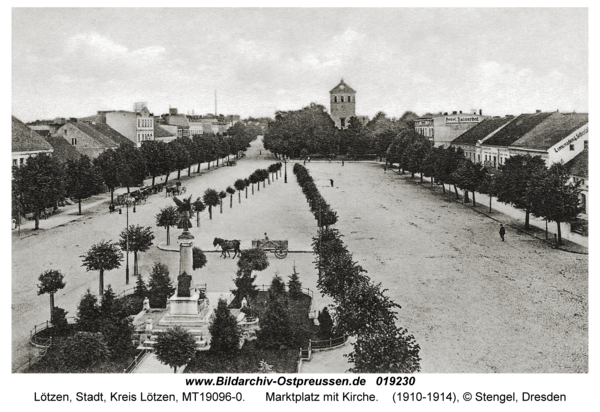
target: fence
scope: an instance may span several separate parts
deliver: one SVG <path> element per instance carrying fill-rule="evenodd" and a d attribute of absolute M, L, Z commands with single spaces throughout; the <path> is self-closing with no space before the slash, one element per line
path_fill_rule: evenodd
<path fill-rule="evenodd" d="M 317 341 L 309 340 L 309 349 L 312 353 L 312 351 L 324 350 L 333 348 L 341 346 L 346 343 L 348 339 L 348 335 L 346 334 L 340 337 L 332 338 L 325 340 L 319 340 Z"/>
<path fill-rule="evenodd" d="M 141 351 L 141 353 L 137 355 L 136 356 L 132 362 L 125 368 L 123 373 L 126 374 L 128 373 L 132 373 L 139 364 L 146 358 L 149 353 L 151 353 L 151 349 L 145 348 Z"/>
<path fill-rule="evenodd" d="M 303 293 L 304 293 L 310 297 L 313 298 L 313 291 L 308 288 L 302 288 Z M 267 291 L 270 287 L 272 285 L 256 285 L 262 292 Z M 288 289 L 287 285 L 284 285 L 284 290 L 287 292 L 289 292 L 289 287 Z"/>

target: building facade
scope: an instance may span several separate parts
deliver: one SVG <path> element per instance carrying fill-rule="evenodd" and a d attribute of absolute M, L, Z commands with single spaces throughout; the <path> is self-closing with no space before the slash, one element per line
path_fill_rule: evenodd
<path fill-rule="evenodd" d="M 450 115 L 446 114 L 428 117 L 423 117 L 415 120 L 415 131 L 433 141 L 434 146 L 448 148 L 456 138 L 478 124 L 491 116 L 482 115 L 481 109 L 479 114 L 475 113 L 471 114 L 455 111 Z"/>
<path fill-rule="evenodd" d="M 41 153 L 53 153 L 53 147 L 41 136 L 37 132 L 30 128 L 14 116 L 12 116 L 12 149 L 12 161 L 11 165 L 19 167 L 27 163 L 27 158 L 36 156 Z"/>

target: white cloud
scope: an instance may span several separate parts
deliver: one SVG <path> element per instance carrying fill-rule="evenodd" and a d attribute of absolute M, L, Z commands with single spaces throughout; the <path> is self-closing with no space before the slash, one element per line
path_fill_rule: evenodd
<path fill-rule="evenodd" d="M 161 58 L 166 51 L 164 47 L 160 46 L 150 46 L 134 50 L 130 50 L 125 46 L 117 43 L 105 36 L 95 33 L 81 33 L 71 37 L 68 41 L 67 46 L 67 52 L 71 54 L 81 52 L 89 58 L 104 61 L 117 61 L 136 65 L 141 63 L 144 64 Z"/>

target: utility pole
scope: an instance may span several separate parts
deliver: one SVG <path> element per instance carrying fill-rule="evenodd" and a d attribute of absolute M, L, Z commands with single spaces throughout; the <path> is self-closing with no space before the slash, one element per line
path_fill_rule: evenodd
<path fill-rule="evenodd" d="M 218 115 L 217 108 L 217 92 L 215 88 L 215 117 L 219 116 Z"/>

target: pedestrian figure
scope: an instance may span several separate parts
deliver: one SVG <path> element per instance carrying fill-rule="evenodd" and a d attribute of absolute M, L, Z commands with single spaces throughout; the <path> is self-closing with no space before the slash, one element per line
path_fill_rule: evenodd
<path fill-rule="evenodd" d="M 505 231 L 505 229 L 502 223 L 499 231 L 500 236 L 502 241 L 504 241 Z"/>
<path fill-rule="evenodd" d="M 335 186 L 334 185 L 334 183 L 333 179 L 330 179 L 331 187 Z"/>
<path fill-rule="evenodd" d="M 304 166 L 306 164 L 306 160 L 304 160 L 303 163 Z"/>
<path fill-rule="evenodd" d="M 344 160 L 342 160 L 342 166 L 344 166 Z"/>
<path fill-rule="evenodd" d="M 388 166 L 384 165 L 384 173 L 388 172 L 387 171 L 387 167 Z"/>
<path fill-rule="evenodd" d="M 308 160 L 309 164 L 311 159 L 309 155 Z"/>

